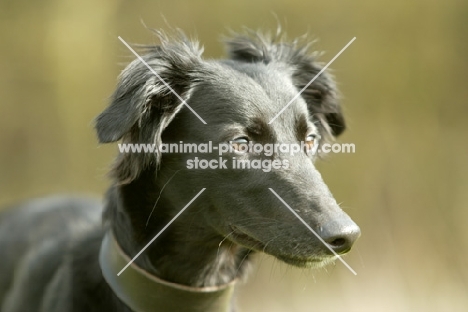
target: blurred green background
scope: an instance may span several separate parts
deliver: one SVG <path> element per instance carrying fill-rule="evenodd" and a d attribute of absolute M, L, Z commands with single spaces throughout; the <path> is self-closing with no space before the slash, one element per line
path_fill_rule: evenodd
<path fill-rule="evenodd" d="M 468 143 L 468 61 L 468 2 L 459 0 L 437 1 L 416 1 L 394 0 L 390 2 L 364 1 L 136 1 L 2 0 L 0 4 L 0 198 L 1 206 L 32 197 L 60 192 L 102 195 L 109 183 L 106 172 L 117 150 L 115 145 L 98 147 L 91 121 L 106 105 L 119 73 L 133 57 L 116 37 L 121 36 L 129 43 L 151 43 L 156 41 L 140 21 L 153 28 L 167 28 L 163 15 L 170 24 L 198 37 L 205 47 L 205 57 L 219 58 L 225 54 L 219 36 L 244 26 L 274 30 L 279 19 L 291 38 L 307 32 L 320 39 L 314 48 L 327 52 L 320 59 L 327 63 L 353 36 L 358 38 L 332 65 L 342 92 L 349 128 L 339 141 L 356 144 L 356 154 L 334 154 L 319 164 L 325 180 L 337 199 L 363 230 L 354 250 L 344 258 L 359 274 L 355 277 L 339 262 L 320 271 L 301 270 L 289 267 L 268 256 L 257 255 L 256 267 L 237 295 L 242 311 L 468 311 Z"/>

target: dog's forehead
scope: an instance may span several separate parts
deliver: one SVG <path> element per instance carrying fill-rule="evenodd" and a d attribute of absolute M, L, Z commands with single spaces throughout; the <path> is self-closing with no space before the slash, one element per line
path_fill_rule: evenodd
<path fill-rule="evenodd" d="M 302 137 L 308 132 L 315 128 L 305 100 L 300 96 L 296 98 L 299 92 L 292 82 L 291 74 L 286 70 L 262 64 L 233 64 L 215 63 L 211 71 L 200 77 L 187 102 L 207 123 L 204 127 L 199 127 L 197 123 L 188 125 L 193 136 L 208 137 L 214 140 L 218 139 L 222 141 L 244 134 L 248 134 L 260 140 L 288 142 Z M 186 109 L 183 113 L 189 115 L 193 114 Z M 187 120 L 181 117 L 180 121 Z"/>
<path fill-rule="evenodd" d="M 290 68 L 281 64 L 273 63 L 268 64 L 258 63 L 232 62 L 226 62 L 225 64 L 232 70 L 239 76 L 239 84 L 254 85 L 260 87 L 268 98 L 274 102 L 269 105 L 277 105 L 281 106 L 281 101 L 290 99 L 297 94 L 297 90 L 292 82 L 292 72 Z"/>
<path fill-rule="evenodd" d="M 217 111 L 219 117 L 237 115 L 239 119 L 249 120 L 261 118 L 270 120 L 286 106 L 290 104 L 282 114 L 285 119 L 288 115 L 292 118 L 302 115 L 308 118 L 307 104 L 300 96 L 296 97 L 299 92 L 292 82 L 292 75 L 286 67 L 261 64 L 225 61 L 214 64 L 210 74 L 201 79 L 201 81 L 193 95 L 192 103 L 196 106 L 202 105 L 201 110 Z"/>

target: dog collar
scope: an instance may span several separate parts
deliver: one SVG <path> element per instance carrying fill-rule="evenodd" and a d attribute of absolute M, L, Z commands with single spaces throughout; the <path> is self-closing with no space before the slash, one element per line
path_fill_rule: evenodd
<path fill-rule="evenodd" d="M 99 261 L 103 276 L 117 297 L 133 311 L 138 312 L 148 312 L 155 311 L 170 312 L 174 311 L 195 312 L 230 312 L 232 294 L 234 289 L 235 280 L 231 283 L 220 286 L 197 288 L 169 282 L 163 280 L 147 272 L 133 263 L 118 277 L 117 273 L 132 260 L 123 252 L 111 231 L 109 231 L 104 238 L 100 250 Z"/>

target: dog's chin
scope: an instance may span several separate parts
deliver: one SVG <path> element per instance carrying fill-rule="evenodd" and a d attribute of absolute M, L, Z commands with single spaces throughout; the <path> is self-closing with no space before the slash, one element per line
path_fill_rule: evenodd
<path fill-rule="evenodd" d="M 285 263 L 296 267 L 303 268 L 320 268 L 332 263 L 333 263 L 336 258 L 333 256 L 321 256 L 299 257 L 296 255 L 291 255 L 279 254 L 274 251 L 269 249 L 265 244 L 249 235 L 235 226 L 231 226 L 231 229 L 234 234 L 232 238 L 234 242 L 254 251 L 264 252 L 273 256 L 279 260 Z"/>
<path fill-rule="evenodd" d="M 335 257 L 332 256 L 328 257 L 315 257 L 305 258 L 293 256 L 285 255 L 272 255 L 274 256 L 281 261 L 285 263 L 296 267 L 303 268 L 321 268 L 329 264 L 334 263 Z"/>

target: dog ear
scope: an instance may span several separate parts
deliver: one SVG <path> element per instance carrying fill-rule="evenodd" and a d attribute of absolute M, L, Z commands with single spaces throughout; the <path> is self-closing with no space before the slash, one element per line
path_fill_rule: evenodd
<path fill-rule="evenodd" d="M 145 47 L 147 54 L 142 57 L 145 63 L 138 59 L 135 60 L 124 69 L 120 76 L 116 90 L 112 96 L 110 105 L 95 119 L 95 126 L 100 144 L 118 141 L 134 127 L 140 128 L 149 114 L 155 110 L 159 112 L 154 122 L 164 127 L 168 124 L 162 123 L 163 117 L 167 117 L 180 109 L 182 103 L 173 92 L 174 90 L 184 101 L 192 86 L 190 75 L 201 61 L 201 55 L 203 51 L 196 42 L 191 41 L 181 34 L 179 40 L 168 38 L 164 33 L 157 33 L 162 43 L 158 46 Z M 152 67 L 151 71 L 147 66 Z"/>
<path fill-rule="evenodd" d="M 332 75 L 326 72 L 322 72 L 318 78 L 303 91 L 301 95 L 305 100 L 312 115 L 319 121 L 322 132 L 335 137 L 339 135 L 345 130 L 346 126 L 340 103 L 338 99 L 338 91 Z M 298 90 L 302 90 L 323 68 L 316 63 L 312 57 L 306 54 L 298 53 L 292 60 L 295 67 L 293 75 L 293 81 Z"/>
<path fill-rule="evenodd" d="M 121 140 L 127 143 L 146 143 L 160 145 L 162 133 L 182 107 L 183 103 L 180 98 L 187 101 L 194 84 L 193 73 L 200 69 L 202 50 L 196 42 L 188 40 L 181 32 L 177 38 L 169 38 L 163 33 L 157 32 L 162 45 L 144 47 L 146 53 L 143 57 L 144 63 L 139 58 L 130 63 L 123 71 L 119 77 L 117 87 L 111 98 L 110 105 L 95 119 L 95 126 L 100 144 Z M 151 162 L 159 163 L 160 155 L 156 151 L 156 154 L 140 153 L 129 153 L 120 155 L 114 168 L 114 173 L 120 181 L 130 181 L 136 177 L 144 166 Z"/>
<path fill-rule="evenodd" d="M 246 35 L 237 35 L 226 40 L 229 55 L 231 59 L 243 62 L 261 62 L 267 64 L 273 62 L 279 62 L 284 63 L 292 68 L 292 79 L 298 91 L 303 89 L 320 71 L 322 68 L 315 60 L 318 53 L 309 53 L 309 48 L 310 44 L 301 44 L 303 38 L 297 39 L 290 42 L 282 42 L 280 30 L 276 36 L 272 36 L 248 30 Z M 306 101 L 309 110 L 319 125 L 318 125 L 323 135 L 337 136 L 345 130 L 345 120 L 338 99 L 338 92 L 333 78 L 328 72 L 323 72 L 319 77 L 302 92 L 301 96 Z"/>

